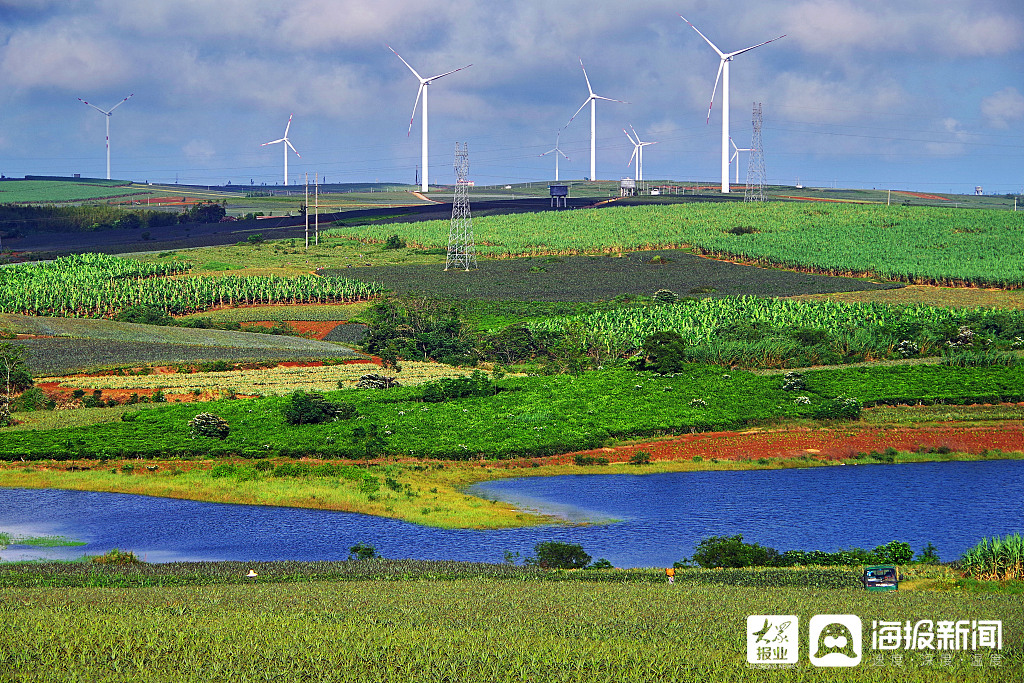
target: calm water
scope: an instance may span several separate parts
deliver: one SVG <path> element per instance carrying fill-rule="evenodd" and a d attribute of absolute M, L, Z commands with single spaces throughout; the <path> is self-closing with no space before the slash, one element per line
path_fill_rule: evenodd
<path fill-rule="evenodd" d="M 503 480 L 473 487 L 476 494 L 559 515 L 571 521 L 597 521 L 601 524 L 490 531 L 442 530 L 358 514 L 288 508 L 216 504 L 117 494 L 48 490 L 0 489 L 0 530 L 18 535 L 65 535 L 88 543 L 83 547 L 48 549 L 9 548 L 0 555 L 5 560 L 40 557 L 71 558 L 104 552 L 114 547 L 132 551 L 153 563 L 182 560 L 300 560 L 345 559 L 352 544 L 372 543 L 383 557 L 501 562 L 506 549 L 527 556 L 537 542 L 551 540 L 579 543 L 595 558 L 605 557 L 616 566 L 666 566 L 691 554 L 697 542 L 708 536 L 743 534 L 745 540 L 781 549 L 835 549 L 854 546 L 870 548 L 897 538 L 917 549 L 933 542 L 943 560 L 953 560 L 983 537 L 1024 531 L 1024 460 L 882 466 L 854 466 L 772 471 L 682 473 L 649 475 L 587 475 Z"/>

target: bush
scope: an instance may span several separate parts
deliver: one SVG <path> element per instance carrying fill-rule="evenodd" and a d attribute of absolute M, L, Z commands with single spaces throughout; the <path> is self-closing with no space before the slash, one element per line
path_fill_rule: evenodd
<path fill-rule="evenodd" d="M 190 435 L 194 437 L 199 436 L 222 439 L 226 439 L 229 434 L 230 428 L 227 421 L 211 413 L 200 413 L 190 420 L 189 425 Z"/>
<path fill-rule="evenodd" d="M 668 289 L 659 289 L 653 293 L 652 298 L 655 302 L 663 304 L 672 304 L 677 302 L 679 298 L 676 293 Z"/>
<path fill-rule="evenodd" d="M 47 397 L 43 391 L 35 386 L 26 390 L 11 402 L 11 409 L 17 411 L 52 410 L 55 406 L 55 402 Z"/>
<path fill-rule="evenodd" d="M 734 568 L 756 566 L 772 566 L 777 562 L 778 552 L 774 549 L 761 546 L 757 544 L 748 544 L 743 542 L 741 534 L 730 537 L 723 537 L 713 536 L 701 541 L 694 553 L 692 561 L 704 568 L 714 568 L 725 567 Z"/>
<path fill-rule="evenodd" d="M 591 556 L 584 551 L 581 545 L 551 541 L 552 542 L 541 542 L 535 545 L 536 558 L 527 558 L 525 564 L 538 566 L 548 569 L 576 569 L 585 568 L 591 561 Z"/>
<path fill-rule="evenodd" d="M 861 404 L 857 399 L 840 396 L 829 400 L 815 407 L 811 415 L 817 419 L 841 419 L 854 420 L 859 418 L 861 413 Z"/>
<path fill-rule="evenodd" d="M 679 333 L 672 331 L 659 331 L 648 337 L 643 344 L 643 350 L 645 357 L 642 367 L 649 368 L 659 374 L 668 374 L 679 372 L 686 362 L 685 340 Z"/>
<path fill-rule="evenodd" d="M 421 399 L 425 402 L 439 402 L 476 396 L 491 396 L 498 393 L 498 388 L 487 374 L 479 370 L 475 370 L 471 375 L 455 378 L 443 378 L 434 382 L 424 385 Z"/>
<path fill-rule="evenodd" d="M 641 450 L 632 455 L 629 460 L 629 464 L 634 465 L 646 465 L 651 463 L 651 453 Z"/>
<path fill-rule="evenodd" d="M 364 560 L 377 558 L 378 556 L 373 545 L 369 544 L 365 544 L 360 542 L 350 548 L 349 560 Z"/>
<path fill-rule="evenodd" d="M 317 424 L 337 419 L 350 419 L 357 414 L 356 408 L 349 403 L 328 401 L 320 392 L 306 392 L 302 390 L 298 390 L 289 395 L 283 408 L 282 412 L 287 422 L 292 425 L 309 424 Z"/>
<path fill-rule="evenodd" d="M 396 377 L 390 377 L 374 373 L 361 375 L 356 385 L 357 388 L 387 389 L 401 386 Z M 344 380 L 338 380 L 339 388 L 343 388 Z"/>
<path fill-rule="evenodd" d="M 405 248 L 407 245 L 406 241 L 396 234 L 394 234 L 387 237 L 385 242 L 384 249 L 396 249 Z"/>

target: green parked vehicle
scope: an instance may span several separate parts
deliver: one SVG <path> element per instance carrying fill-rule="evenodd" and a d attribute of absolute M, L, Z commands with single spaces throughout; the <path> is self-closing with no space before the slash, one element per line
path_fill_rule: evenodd
<path fill-rule="evenodd" d="M 878 565 L 865 567 L 864 573 L 861 580 L 866 590 L 871 591 L 893 591 L 898 590 L 898 575 L 897 568 L 892 565 Z"/>

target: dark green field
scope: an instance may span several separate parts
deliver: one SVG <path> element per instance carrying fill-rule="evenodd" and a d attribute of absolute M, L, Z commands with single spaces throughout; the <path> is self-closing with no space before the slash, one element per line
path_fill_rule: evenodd
<path fill-rule="evenodd" d="M 562 301 L 588 301 L 609 300 L 620 295 L 649 296 L 658 289 L 669 289 L 679 295 L 700 297 L 736 295 L 777 296 L 888 289 L 901 285 L 860 279 L 806 274 L 785 270 L 760 268 L 703 258 L 683 250 L 660 250 L 601 256 L 557 256 L 511 259 L 486 259 L 476 271 L 444 271 L 441 265 L 417 265 L 351 268 L 320 271 L 325 274 L 372 282 L 383 282 L 385 286 L 398 292 L 460 299 Z"/>

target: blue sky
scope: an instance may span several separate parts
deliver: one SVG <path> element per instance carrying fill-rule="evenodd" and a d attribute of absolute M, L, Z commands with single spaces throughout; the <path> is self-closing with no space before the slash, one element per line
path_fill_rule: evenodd
<path fill-rule="evenodd" d="M 303 157 L 289 160 L 291 183 L 318 172 L 330 182 L 412 182 L 420 153 L 419 117 L 406 136 L 418 82 L 386 46 L 390 44 L 424 76 L 473 63 L 430 87 L 431 181 L 453 182 L 452 155 L 456 141 L 469 143 L 471 178 L 478 184 L 550 180 L 554 158 L 537 156 L 554 146 L 555 136 L 588 95 L 578 59 L 583 59 L 596 93 L 631 103 L 598 102 L 598 178 L 627 177 L 632 147 L 621 130 L 631 124 L 644 139 L 659 142 L 644 151 L 645 177 L 716 181 L 720 174 L 720 95 L 707 125 L 705 119 L 719 57 L 678 15 L 683 14 L 724 51 L 737 50 L 786 33 L 787 37 L 737 57 L 731 68 L 731 130 L 739 147 L 749 146 L 752 101 L 763 103 L 766 171 L 771 183 L 935 191 L 1024 192 L 1024 15 L 1017 0 L 845 0 L 726 2 L 687 0 L 638 2 L 514 0 L 507 2 L 296 0 L 0 0 L 0 172 L 10 177 L 41 174 L 105 176 L 104 117 L 76 98 L 107 108 L 134 93 L 111 117 L 112 176 L 136 181 L 273 185 L 282 181 L 281 146 L 259 147 L 282 136 L 288 116 L 295 113 L 289 137 Z M 561 136 L 563 179 L 589 175 L 589 117 L 582 113 Z"/>

